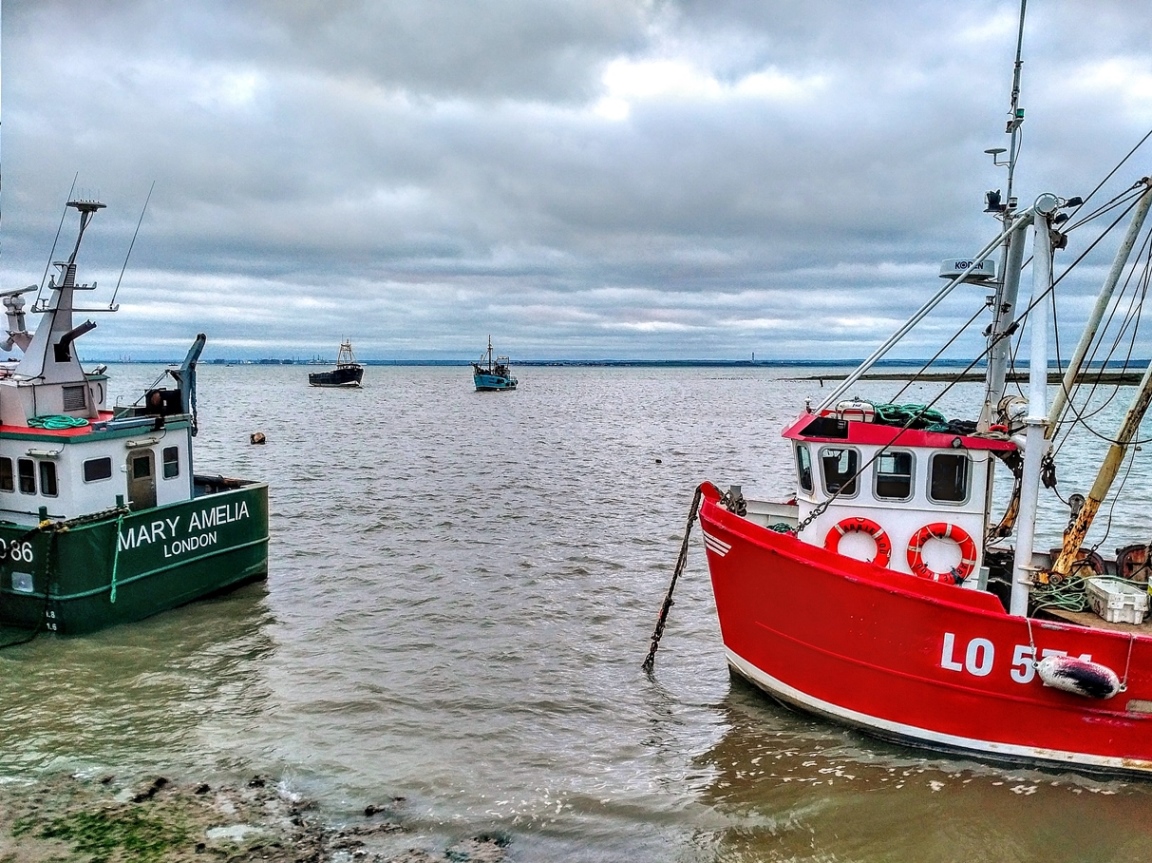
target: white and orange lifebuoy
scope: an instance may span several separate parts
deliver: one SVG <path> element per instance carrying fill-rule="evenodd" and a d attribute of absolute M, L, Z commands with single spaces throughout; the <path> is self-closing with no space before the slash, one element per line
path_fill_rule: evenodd
<path fill-rule="evenodd" d="M 833 526 L 825 537 L 824 548 L 833 552 L 837 552 L 841 537 L 848 532 L 863 532 L 872 537 L 876 545 L 876 554 L 871 562 L 879 566 L 886 567 L 890 561 L 892 549 L 891 542 L 887 534 L 881 526 L 872 520 L 861 517 L 850 517 L 842 520 Z"/>
<path fill-rule="evenodd" d="M 975 569 L 977 558 L 977 547 L 971 536 L 963 529 L 958 526 L 942 522 L 925 525 L 911 538 L 907 550 L 907 561 L 914 575 L 934 581 L 952 584 L 962 583 Z M 959 547 L 961 558 L 959 565 L 953 569 L 940 572 L 931 569 L 923 560 L 923 547 L 930 539 L 949 540 L 953 542 Z"/>

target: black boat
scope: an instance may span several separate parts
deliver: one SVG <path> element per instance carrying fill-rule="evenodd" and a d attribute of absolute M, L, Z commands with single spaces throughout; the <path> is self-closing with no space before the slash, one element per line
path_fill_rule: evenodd
<path fill-rule="evenodd" d="M 345 340 L 340 346 L 336 368 L 330 371 L 308 373 L 309 385 L 316 387 L 360 387 L 363 375 L 363 366 L 357 362 L 352 351 L 350 341 Z"/>

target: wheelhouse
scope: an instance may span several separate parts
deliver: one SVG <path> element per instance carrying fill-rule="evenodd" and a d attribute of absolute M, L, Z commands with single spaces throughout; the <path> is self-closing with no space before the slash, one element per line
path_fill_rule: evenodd
<path fill-rule="evenodd" d="M 868 403 L 851 402 L 817 413 L 804 413 L 782 433 L 792 444 L 796 476 L 797 517 L 806 527 L 798 535 L 803 540 L 860 560 L 871 561 L 897 571 L 976 588 L 984 585 L 985 508 L 995 456 L 1014 452 L 1017 446 L 1003 434 L 979 435 L 943 428 L 916 429 L 879 422 Z"/>

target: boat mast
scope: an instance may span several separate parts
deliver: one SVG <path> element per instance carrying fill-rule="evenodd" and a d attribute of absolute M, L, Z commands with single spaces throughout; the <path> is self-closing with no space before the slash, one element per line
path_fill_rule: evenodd
<path fill-rule="evenodd" d="M 1020 503 L 1009 612 L 1014 615 L 1025 616 L 1035 568 L 1032 562 L 1042 462 L 1048 448 L 1046 395 L 1047 383 L 1049 314 L 1047 294 L 1051 287 L 1052 257 L 1050 221 L 1061 203 L 1055 195 L 1042 194 L 1032 208 L 1034 215 L 1032 304 L 1029 312 L 1030 348 L 1028 410 L 1025 420 L 1024 456 L 1021 483 Z"/>
<path fill-rule="evenodd" d="M 998 192 L 988 192 L 986 212 L 997 212 L 1005 228 L 1001 259 L 1000 279 L 991 301 L 993 320 L 988 332 L 988 369 L 986 377 L 985 397 L 978 422 L 978 431 L 987 432 L 992 424 L 1005 390 L 1010 353 L 1009 334 L 1016 306 L 1027 224 L 1020 224 L 1018 230 L 1010 230 L 1016 203 L 1013 192 L 1014 174 L 1019 148 L 1019 130 L 1024 118 L 1024 111 L 1019 105 L 1022 64 L 1022 43 L 1027 0 L 1021 0 L 1017 41 L 1006 133 L 1010 135 L 1006 162 L 997 161 L 998 156 L 1006 151 L 1002 148 L 993 148 L 986 151 L 993 159 L 993 165 L 1007 167 L 1006 195 L 1002 200 Z"/>

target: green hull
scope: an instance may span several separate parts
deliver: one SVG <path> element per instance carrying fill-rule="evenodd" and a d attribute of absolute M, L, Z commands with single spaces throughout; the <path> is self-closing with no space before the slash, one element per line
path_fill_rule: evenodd
<path fill-rule="evenodd" d="M 35 631 L 41 629 L 62 634 L 81 634 L 140 619 L 261 578 L 267 575 L 268 529 L 268 485 L 225 481 L 203 486 L 209 492 L 186 501 L 135 512 L 119 511 L 63 522 L 45 522 L 35 528 L 0 523 L 0 540 L 3 556 L 0 562 L 0 626 Z"/>

